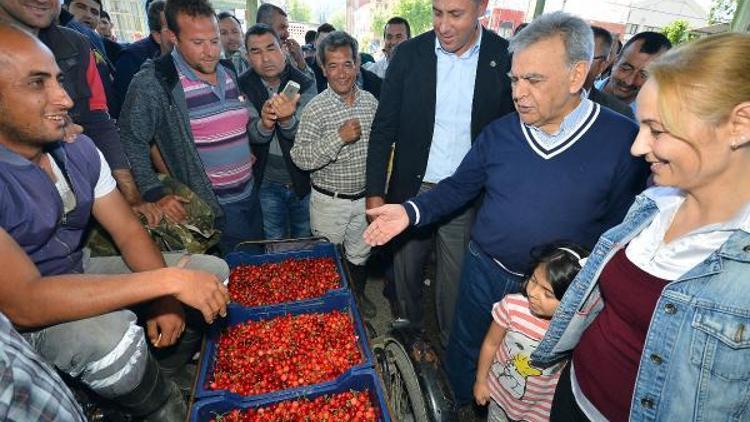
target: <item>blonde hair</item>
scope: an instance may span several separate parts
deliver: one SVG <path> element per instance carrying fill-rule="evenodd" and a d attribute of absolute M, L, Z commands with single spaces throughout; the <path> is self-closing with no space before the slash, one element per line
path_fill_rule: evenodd
<path fill-rule="evenodd" d="M 688 110 L 709 126 L 717 126 L 725 121 L 737 105 L 750 100 L 750 34 L 725 33 L 696 40 L 669 51 L 651 63 L 648 69 L 650 77 L 655 81 L 658 87 L 658 110 L 664 127 L 675 136 L 686 139 L 687 131 L 683 111 Z"/>

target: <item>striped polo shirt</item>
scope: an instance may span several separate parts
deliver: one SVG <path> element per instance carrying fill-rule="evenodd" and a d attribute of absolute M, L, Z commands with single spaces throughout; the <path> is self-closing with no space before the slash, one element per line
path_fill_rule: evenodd
<path fill-rule="evenodd" d="M 247 130 L 247 126 L 250 115 L 246 105 L 235 82 L 223 65 L 219 64 L 216 69 L 217 84 L 213 85 L 199 78 L 175 48 L 172 54 L 179 75 L 179 79 L 184 92 L 190 121 L 190 125 L 196 147 L 219 203 L 223 205 L 237 202 L 250 196 L 253 188 L 252 164 L 254 159 L 251 153 Z"/>
<path fill-rule="evenodd" d="M 537 347 L 549 326 L 549 320 L 538 318 L 530 312 L 528 299 L 519 293 L 505 296 L 500 302 L 493 304 L 492 316 L 495 323 L 505 330 L 505 335 L 501 344 L 495 354 L 488 379 L 488 383 L 492 399 L 503 409 L 510 419 L 534 422 L 544 422 L 549 420 L 552 401 L 563 363 L 559 363 L 547 368 L 536 368 L 530 362 L 530 356 Z"/>

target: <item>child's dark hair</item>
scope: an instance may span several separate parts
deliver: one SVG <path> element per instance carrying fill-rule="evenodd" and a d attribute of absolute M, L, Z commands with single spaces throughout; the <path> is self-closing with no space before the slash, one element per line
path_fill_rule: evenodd
<path fill-rule="evenodd" d="M 561 300 L 565 292 L 582 267 L 581 260 L 589 255 L 589 251 L 582 247 L 576 244 L 568 242 L 556 242 L 532 249 L 531 253 L 533 260 L 529 273 L 530 277 L 539 265 L 544 265 L 545 270 L 545 274 L 552 288 L 557 299 Z M 528 279 L 523 284 L 521 292 L 526 296 L 526 290 Z"/>

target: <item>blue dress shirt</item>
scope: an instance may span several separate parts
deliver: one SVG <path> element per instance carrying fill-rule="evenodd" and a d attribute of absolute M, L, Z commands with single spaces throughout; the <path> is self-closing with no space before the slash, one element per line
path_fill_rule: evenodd
<path fill-rule="evenodd" d="M 471 128 L 472 108 L 478 59 L 482 36 L 481 28 L 478 28 L 479 34 L 475 44 L 461 56 L 447 51 L 441 47 L 438 39 L 435 40 L 435 53 L 437 57 L 437 78 L 434 131 L 424 178 L 425 182 L 436 183 L 453 174 L 471 147 Z"/>

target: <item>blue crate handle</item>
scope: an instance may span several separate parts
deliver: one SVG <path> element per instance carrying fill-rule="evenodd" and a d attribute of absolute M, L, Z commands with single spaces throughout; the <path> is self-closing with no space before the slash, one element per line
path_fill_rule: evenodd
<path fill-rule="evenodd" d="M 254 253 L 262 247 L 265 253 L 275 253 L 290 250 L 303 250 L 312 248 L 318 243 L 331 243 L 328 238 L 321 236 L 315 236 L 311 237 L 284 239 L 250 240 L 241 242 L 235 245 L 232 252 L 242 251 L 247 252 L 246 247 L 252 247 L 251 249 Z M 303 248 L 296 248 L 295 245 L 303 245 Z M 284 246 L 289 245 L 288 248 Z"/>

